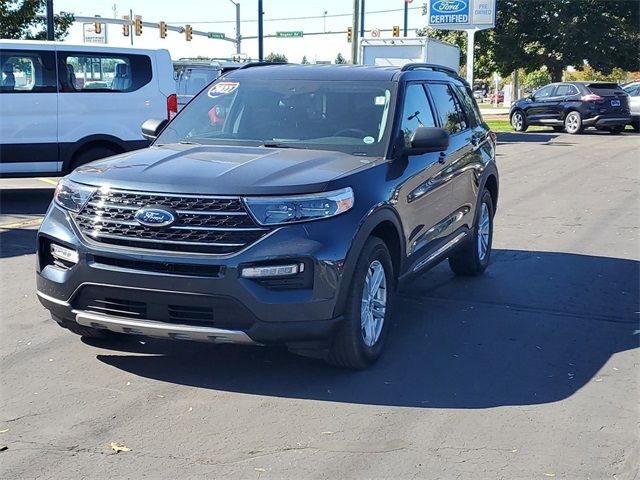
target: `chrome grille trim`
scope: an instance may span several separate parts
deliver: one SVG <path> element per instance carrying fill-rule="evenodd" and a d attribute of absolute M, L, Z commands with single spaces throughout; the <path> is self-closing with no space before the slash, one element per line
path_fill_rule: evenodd
<path fill-rule="evenodd" d="M 142 192 L 114 189 L 98 189 L 79 213 L 71 214 L 74 224 L 85 239 L 105 246 L 137 248 L 152 251 L 167 251 L 203 254 L 216 254 L 229 255 L 251 245 L 273 230 L 256 225 L 240 197 L 185 194 L 167 194 L 156 192 Z M 174 224 L 164 227 L 145 226 L 135 219 L 135 212 L 146 206 L 166 207 L 176 214 L 176 220 Z"/>

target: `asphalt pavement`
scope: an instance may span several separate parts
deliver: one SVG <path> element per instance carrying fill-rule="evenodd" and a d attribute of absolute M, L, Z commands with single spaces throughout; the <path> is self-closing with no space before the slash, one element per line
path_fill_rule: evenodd
<path fill-rule="evenodd" d="M 614 136 L 597 132 L 576 136 L 554 133 L 501 134 L 498 159 L 502 187 L 495 224 L 493 263 L 482 278 L 456 279 L 444 263 L 406 287 L 397 300 L 387 352 L 375 366 L 364 372 L 344 371 L 273 348 L 218 346 L 130 338 L 111 343 L 83 340 L 57 326 L 35 299 L 34 244 L 36 228 L 53 194 L 51 179 L 0 180 L 0 477 L 5 479 L 128 478 L 229 478 L 552 479 L 637 479 L 640 454 L 639 243 L 639 135 Z M 131 451 L 114 452 L 111 442 L 119 442 Z"/>

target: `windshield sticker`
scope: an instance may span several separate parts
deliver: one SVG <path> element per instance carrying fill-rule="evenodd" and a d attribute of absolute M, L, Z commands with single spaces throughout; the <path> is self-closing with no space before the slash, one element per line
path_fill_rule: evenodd
<path fill-rule="evenodd" d="M 221 82 L 216 84 L 209 90 L 208 95 L 209 97 L 214 98 L 232 93 L 238 88 L 239 84 L 238 82 Z"/>
<path fill-rule="evenodd" d="M 370 136 L 367 136 L 363 138 L 363 142 L 366 144 L 370 144 L 374 143 L 375 140 L 374 137 Z"/>
<path fill-rule="evenodd" d="M 376 96 L 375 99 L 375 105 L 380 106 L 381 106 L 385 105 L 386 101 L 386 100 L 385 96 Z"/>

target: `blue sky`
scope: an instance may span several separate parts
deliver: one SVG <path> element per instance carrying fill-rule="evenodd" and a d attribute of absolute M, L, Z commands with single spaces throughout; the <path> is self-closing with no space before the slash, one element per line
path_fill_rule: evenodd
<path fill-rule="evenodd" d="M 196 30 L 223 32 L 229 37 L 235 37 L 235 8 L 230 0 L 180 0 L 175 2 L 164 0 L 130 0 L 126 2 L 119 0 L 93 0 L 89 1 L 67 0 L 54 0 L 54 11 L 68 11 L 80 16 L 92 16 L 113 17 L 115 4 L 118 18 L 129 13 L 130 8 L 135 15 L 142 15 L 144 21 L 155 22 L 162 21 L 178 25 L 189 23 Z M 336 31 L 344 31 L 351 23 L 352 0 L 295 1 L 291 0 L 263 0 L 265 34 L 281 31 L 301 30 L 307 32 Z M 265 54 L 271 52 L 284 53 L 291 62 L 300 62 L 304 54 L 311 60 L 334 60 L 338 52 L 349 58 L 351 45 L 346 41 L 346 33 L 289 39 L 265 38 Z M 165 40 L 160 39 L 157 29 L 144 28 L 142 37 L 134 37 L 134 45 L 143 48 L 168 48 L 174 59 L 191 56 L 227 57 L 236 51 L 232 43 L 195 37 L 192 42 L 186 42 L 182 33 L 170 32 Z M 366 11 L 365 26 L 367 37 L 372 28 L 389 29 L 395 25 L 403 26 L 404 0 L 365 0 Z M 257 36 L 257 0 L 241 0 L 241 33 L 245 36 Z M 409 34 L 425 25 L 426 21 L 421 9 L 423 1 L 415 0 L 409 4 Z M 122 36 L 120 26 L 110 25 L 108 31 L 109 44 L 121 46 L 129 45 L 130 40 Z M 241 50 L 253 58 L 257 58 L 257 40 L 244 40 Z M 73 43 L 82 43 L 82 25 L 75 24 L 66 40 Z M 287 17 L 321 17 L 313 19 L 281 20 Z M 390 37 L 390 32 L 381 35 Z M 326 22 L 323 17 L 326 10 Z M 375 11 L 387 11 L 382 14 Z"/>

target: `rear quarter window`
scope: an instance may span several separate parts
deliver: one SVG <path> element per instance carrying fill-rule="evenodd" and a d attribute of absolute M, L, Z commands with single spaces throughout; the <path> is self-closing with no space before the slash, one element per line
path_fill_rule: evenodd
<path fill-rule="evenodd" d="M 116 54 L 85 52 L 58 52 L 60 82 L 62 86 L 62 90 L 66 92 L 130 92 L 140 89 L 152 80 L 152 69 L 151 60 L 147 55 L 127 54 Z"/>

